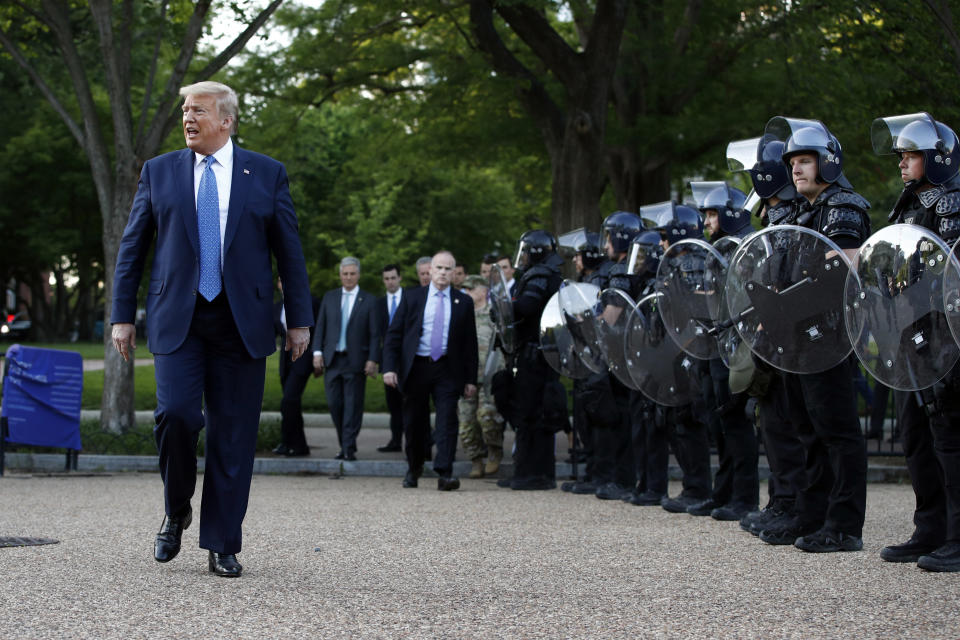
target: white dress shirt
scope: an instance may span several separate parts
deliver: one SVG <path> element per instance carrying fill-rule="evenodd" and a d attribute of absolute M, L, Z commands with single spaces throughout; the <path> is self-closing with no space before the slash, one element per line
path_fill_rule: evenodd
<path fill-rule="evenodd" d="M 435 315 L 437 310 L 438 296 L 439 289 L 431 282 L 428 288 L 428 293 L 425 306 L 420 340 L 416 354 L 420 356 L 431 356 L 431 342 Z M 446 355 L 447 351 L 452 305 L 452 288 L 448 286 L 443 290 L 444 314 L 443 341 L 443 354 Z"/>
<path fill-rule="evenodd" d="M 228 214 L 232 181 L 232 170 L 234 157 L 232 140 L 228 139 L 227 143 L 211 155 L 216 161 L 211 166 L 217 185 L 217 193 L 219 202 L 220 236 L 220 260 L 222 269 L 223 262 L 224 240 Z M 203 160 L 207 157 L 195 152 L 194 183 L 195 207 L 197 199 L 200 181 L 204 169 Z"/>

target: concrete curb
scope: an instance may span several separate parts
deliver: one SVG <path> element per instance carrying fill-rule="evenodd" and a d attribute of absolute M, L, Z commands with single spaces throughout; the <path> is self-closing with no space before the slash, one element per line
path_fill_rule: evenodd
<path fill-rule="evenodd" d="M 5 454 L 6 469 L 29 473 L 87 473 L 158 472 L 158 456 L 98 455 L 78 455 L 76 472 L 66 472 L 64 454 L 18 452 Z M 360 460 L 351 462 L 319 458 L 289 458 L 257 457 L 254 462 L 253 474 L 276 475 L 325 475 L 381 477 L 404 477 L 408 465 L 402 460 Z M 867 478 L 868 483 L 910 483 L 907 467 L 893 465 L 875 464 L 868 467 Z M 572 477 L 572 465 L 559 462 L 556 466 L 556 478 L 567 479 Z M 465 478 L 471 469 L 470 461 L 459 461 L 454 464 L 454 474 Z M 502 464 L 497 478 L 512 476 L 513 466 L 510 462 Z M 669 472 L 670 480 L 680 480 L 683 474 L 677 465 L 670 465 Z M 761 464 L 759 468 L 760 479 L 766 481 L 769 477 L 769 466 Z M 436 477 L 428 462 L 424 469 L 424 477 Z M 205 465 L 204 458 L 198 458 L 198 469 L 202 471 Z M 579 465 L 579 471 L 583 472 L 583 465 Z"/>

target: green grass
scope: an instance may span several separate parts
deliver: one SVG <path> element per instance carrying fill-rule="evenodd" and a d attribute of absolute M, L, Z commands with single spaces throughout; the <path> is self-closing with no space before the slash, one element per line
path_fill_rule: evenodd
<path fill-rule="evenodd" d="M 154 423 L 139 423 L 127 432 L 120 434 L 104 431 L 98 420 L 81 420 L 80 429 L 83 455 L 158 455 L 153 432 Z M 260 423 L 257 442 L 257 452 L 269 452 L 281 442 L 280 420 L 265 420 Z M 62 453 L 64 449 L 45 447 L 25 446 L 24 450 L 34 453 Z M 198 442 L 197 452 L 200 457 L 204 455 L 204 431 Z M 19 445 L 7 443 L 8 451 L 16 451 Z"/>
<path fill-rule="evenodd" d="M 69 351 L 79 352 L 84 359 L 91 359 L 102 360 L 104 357 L 104 344 L 99 342 L 56 343 L 45 343 L 21 342 L 23 346 L 53 349 Z M 15 342 L 4 342 L 0 344 L 0 352 L 5 352 L 8 347 Z M 150 357 L 148 352 L 146 357 Z"/>
<path fill-rule="evenodd" d="M 135 410 L 153 410 L 156 406 L 154 368 L 150 366 L 135 367 L 134 380 L 134 402 Z M 263 411 L 279 411 L 282 395 L 278 371 L 279 353 L 275 353 L 267 358 L 263 407 Z M 102 370 L 85 372 L 82 405 L 83 409 L 98 409 L 101 405 L 104 375 Z M 318 378 L 311 377 L 303 394 L 303 411 L 311 413 L 324 412 L 328 410 L 322 377 Z M 382 378 L 378 377 L 366 380 L 365 412 L 387 412 Z M 54 344 L 30 343 L 29 346 L 75 351 L 79 351 L 84 359 L 103 359 L 103 346 L 99 344 L 83 343 L 58 343 Z M 151 357 L 149 352 L 142 348 L 141 358 Z"/>
<path fill-rule="evenodd" d="M 152 410 L 156 407 L 154 368 L 151 366 L 135 367 L 134 381 L 135 389 L 135 410 Z M 279 357 L 276 353 L 267 358 L 263 407 L 263 411 L 279 411 L 282 397 L 282 390 L 279 379 L 278 367 Z M 312 413 L 328 411 L 322 378 L 311 377 L 303 394 L 303 411 Z M 85 372 L 82 407 L 86 409 L 98 409 L 101 402 L 103 386 L 103 371 Z M 366 379 L 365 412 L 383 412 L 387 411 L 382 378 Z"/>

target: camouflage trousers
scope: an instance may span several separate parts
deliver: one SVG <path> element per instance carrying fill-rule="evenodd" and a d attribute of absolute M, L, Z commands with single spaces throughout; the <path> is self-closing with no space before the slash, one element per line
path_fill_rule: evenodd
<path fill-rule="evenodd" d="M 487 447 L 503 448 L 504 420 L 501 415 L 497 412 L 493 397 L 484 387 L 478 387 L 478 393 L 472 398 L 461 397 L 458 404 L 459 432 L 463 451 L 467 459 L 481 458 L 487 455 Z"/>

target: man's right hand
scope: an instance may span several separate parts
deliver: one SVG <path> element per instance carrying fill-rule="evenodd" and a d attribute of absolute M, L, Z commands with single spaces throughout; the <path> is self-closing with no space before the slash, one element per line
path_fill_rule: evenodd
<path fill-rule="evenodd" d="M 121 354 L 125 361 L 129 361 L 132 353 L 136 348 L 136 332 L 134 324 L 130 323 L 117 323 L 112 326 L 112 341 L 117 351 Z"/>
<path fill-rule="evenodd" d="M 313 357 L 313 361 L 314 377 L 319 377 L 323 373 L 324 367 L 324 361 L 322 355 L 317 355 Z"/>
<path fill-rule="evenodd" d="M 398 377 L 396 372 L 387 372 L 383 374 L 383 381 L 385 385 L 396 388 L 398 384 Z"/>

